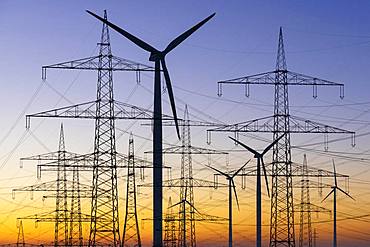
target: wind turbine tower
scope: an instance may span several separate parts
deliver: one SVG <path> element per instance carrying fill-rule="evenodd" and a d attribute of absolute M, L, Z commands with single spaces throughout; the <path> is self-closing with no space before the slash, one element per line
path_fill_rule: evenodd
<path fill-rule="evenodd" d="M 86 11 L 90 14 L 106 24 L 132 42 L 144 50 L 150 53 L 149 61 L 155 62 L 154 93 L 154 117 L 153 138 L 153 222 L 153 246 L 158 247 L 162 246 L 162 235 L 163 205 L 163 190 L 162 186 L 163 178 L 162 133 L 162 102 L 161 98 L 162 94 L 161 79 L 161 66 L 163 71 L 174 119 L 175 121 L 178 138 L 180 139 L 180 135 L 178 123 L 174 96 L 170 77 L 165 60 L 166 55 L 174 49 L 216 14 L 213 14 L 203 20 L 176 38 L 161 52 L 152 46 L 105 19 L 89 11 Z"/>

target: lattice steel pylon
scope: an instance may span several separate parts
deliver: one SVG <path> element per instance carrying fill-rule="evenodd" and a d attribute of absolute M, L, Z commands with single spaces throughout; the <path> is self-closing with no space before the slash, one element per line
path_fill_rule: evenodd
<path fill-rule="evenodd" d="M 26 118 L 26 128 L 30 128 L 30 121 L 31 117 L 95 119 L 94 157 L 94 161 L 91 167 L 93 171 L 93 182 L 91 210 L 91 219 L 89 239 L 89 246 L 106 245 L 120 246 L 121 242 L 119 220 L 117 178 L 116 146 L 115 141 L 115 119 L 153 119 L 153 114 L 148 110 L 144 109 L 114 100 L 113 89 L 113 71 L 132 71 L 136 72 L 137 80 L 140 81 L 140 71 L 154 71 L 152 67 L 137 63 L 112 55 L 108 27 L 105 23 L 103 25 L 101 37 L 99 44 L 99 55 L 65 62 L 55 64 L 42 67 L 42 78 L 46 80 L 46 70 L 51 68 L 56 69 L 79 70 L 89 70 L 98 72 L 98 76 L 96 100 L 88 102 L 27 115 Z M 104 18 L 107 19 L 107 14 L 104 10 Z M 164 115 L 164 119 L 172 119 Z"/>
<path fill-rule="evenodd" d="M 164 233 L 163 246 L 166 247 L 176 247 L 177 238 L 176 235 L 176 217 L 173 211 L 172 202 L 171 196 L 170 198 L 169 196 L 168 205 L 168 206 L 166 214 L 164 221 L 165 226 L 164 227 Z"/>
<path fill-rule="evenodd" d="M 69 218 L 68 211 L 68 200 L 66 191 L 67 189 L 67 178 L 66 157 L 65 142 L 64 135 L 63 124 L 61 124 L 60 133 L 58 154 L 57 183 L 56 200 L 55 223 L 54 232 L 55 230 L 54 239 L 54 246 L 68 246 L 68 222 L 69 224 L 68 216 Z"/>
<path fill-rule="evenodd" d="M 300 216 L 300 222 L 299 243 L 299 247 L 312 247 L 313 242 L 312 235 L 311 209 L 310 197 L 309 188 L 309 182 L 307 174 L 308 173 L 307 168 L 307 158 L 305 154 L 304 156 L 302 173 L 301 188 L 301 193 Z"/>
<path fill-rule="evenodd" d="M 91 212 L 92 219 L 91 220 L 89 242 L 89 246 L 95 246 L 97 241 L 106 244 L 108 243 L 114 246 L 120 246 L 119 216 L 118 203 L 118 192 L 117 179 L 116 156 L 115 125 L 114 115 L 113 90 L 112 65 L 112 56 L 109 35 L 108 26 L 104 24 L 102 30 L 100 45 L 99 57 L 98 84 L 95 121 L 94 165 L 93 168 L 93 184 Z M 111 198 L 104 197 L 98 192 L 98 188 L 106 195 L 110 194 Z M 105 10 L 103 18 L 107 19 L 107 15 Z"/>
<path fill-rule="evenodd" d="M 24 230 L 22 220 L 19 221 L 18 229 L 18 233 L 16 246 L 19 247 L 25 247 Z"/>
<path fill-rule="evenodd" d="M 191 139 L 190 132 L 189 115 L 187 106 L 186 104 L 184 115 L 184 123 L 182 127 L 182 138 L 181 171 L 180 201 L 187 201 L 193 206 L 190 206 L 186 203 L 181 203 L 179 209 L 179 218 L 184 220 L 179 220 L 178 247 L 196 247 L 196 237 L 194 216 L 195 212 L 193 184 L 192 158 L 191 153 Z M 189 207 L 187 211 L 185 207 Z"/>
<path fill-rule="evenodd" d="M 134 141 L 132 133 L 129 138 L 129 147 L 127 173 L 127 178 L 126 201 L 126 206 L 124 227 L 122 241 L 122 246 L 137 246 L 141 247 L 141 240 L 139 227 L 138 223 L 137 206 L 137 202 L 136 198 L 137 194 L 136 191 L 135 163 L 134 148 Z"/>
<path fill-rule="evenodd" d="M 16 191 L 28 191 L 32 192 L 36 191 L 51 192 L 51 191 L 56 193 L 48 196 L 55 198 L 55 211 L 33 216 L 23 218 L 25 219 L 35 219 L 36 221 L 53 222 L 54 224 L 54 246 L 83 246 L 82 231 L 81 203 L 80 196 L 80 188 L 78 168 L 77 166 L 72 167 L 72 183 L 68 180 L 71 173 L 68 162 L 69 162 L 79 156 L 75 153 L 67 152 L 65 148 L 65 140 L 63 124 L 61 124 L 59 138 L 58 151 L 29 157 L 20 159 L 23 160 L 46 160 L 56 162 L 56 180 L 39 184 L 16 189 L 13 189 L 13 193 Z M 85 185 L 84 192 L 91 191 L 91 187 L 87 189 Z M 68 202 L 71 198 L 71 204 L 69 209 Z M 38 166 L 43 166 L 43 163 Z"/>
<path fill-rule="evenodd" d="M 210 131 L 215 131 L 234 132 L 238 138 L 238 132 L 259 132 L 266 133 L 273 132 L 273 142 L 285 132 L 284 138 L 280 139 L 273 148 L 272 175 L 271 215 L 270 222 L 270 247 L 295 247 L 294 217 L 291 150 L 290 137 L 291 133 L 325 133 L 325 144 L 327 144 L 327 134 L 332 133 L 343 133 L 353 135 L 352 143 L 354 146 L 354 132 L 349 131 L 322 124 L 289 115 L 288 87 L 291 85 L 302 86 L 313 86 L 313 97 L 317 98 L 317 86 L 336 86 L 340 88 L 340 97 L 344 98 L 344 84 L 333 82 L 315 77 L 305 75 L 287 70 L 282 30 L 280 27 L 276 67 L 274 71 L 257 74 L 218 82 L 218 95 L 222 96 L 222 84 L 246 85 L 246 96 L 249 96 L 249 85 L 253 84 L 260 85 L 270 85 L 274 86 L 274 115 L 245 122 L 231 125 L 225 125 L 209 130 L 207 136 L 207 141 L 210 142 Z"/>
<path fill-rule="evenodd" d="M 81 200 L 81 194 L 79 176 L 79 168 L 77 167 L 72 167 L 72 181 L 71 202 L 70 211 L 69 234 L 69 245 L 72 246 L 83 246 L 82 223 Z"/>
<path fill-rule="evenodd" d="M 272 247 L 280 245 L 283 246 L 295 246 L 293 191 L 291 172 L 292 174 L 291 165 L 290 128 L 289 119 L 288 82 L 286 73 L 287 69 L 285 57 L 282 29 L 280 29 L 278 51 L 276 67 L 275 82 L 274 121 L 274 127 L 273 140 L 276 140 L 281 134 L 281 132 L 286 133 L 284 137 L 273 147 L 273 174 L 279 175 L 283 174 L 287 176 L 273 176 L 272 181 L 272 189 L 270 231 L 270 246 Z M 278 209 L 287 209 L 282 212 Z M 282 240 L 285 244 L 280 244 Z"/>
<path fill-rule="evenodd" d="M 323 207 L 318 206 L 312 203 L 310 199 L 310 189 L 312 181 L 308 179 L 310 178 L 307 162 L 307 157 L 305 153 L 304 155 L 302 167 L 302 173 L 299 187 L 301 188 L 301 198 L 300 203 L 295 205 L 295 211 L 300 213 L 299 222 L 300 227 L 299 230 L 299 241 L 298 243 L 299 247 L 313 247 L 314 241 L 314 235 L 312 229 L 312 223 L 311 216 L 313 212 L 319 213 L 322 212 L 327 213 L 331 213 L 331 211 Z M 324 187 L 323 184 L 319 185 L 319 189 Z M 330 187 L 327 184 L 325 187 Z"/>

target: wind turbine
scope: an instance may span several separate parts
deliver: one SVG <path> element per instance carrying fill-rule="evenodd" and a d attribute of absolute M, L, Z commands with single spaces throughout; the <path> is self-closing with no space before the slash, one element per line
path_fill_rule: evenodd
<path fill-rule="evenodd" d="M 263 156 L 286 134 L 281 135 L 281 136 L 268 146 L 266 147 L 262 153 L 260 153 L 241 142 L 231 137 L 228 137 L 231 139 L 235 142 L 239 144 L 249 151 L 254 154 L 254 156 L 257 160 L 257 170 L 256 197 L 256 205 L 257 209 L 256 216 L 256 245 L 257 247 L 261 247 L 262 240 L 261 237 L 261 227 L 262 219 L 261 206 L 262 208 L 261 201 L 261 163 L 264 173 L 266 187 L 269 198 L 270 196 L 268 182 L 265 165 L 263 160 Z"/>
<path fill-rule="evenodd" d="M 213 170 L 224 176 L 225 176 L 229 183 L 229 247 L 232 247 L 233 238 L 232 237 L 232 188 L 233 188 L 235 196 L 236 202 L 237 202 L 238 210 L 240 209 L 239 207 L 239 203 L 235 187 L 235 184 L 233 178 L 248 164 L 250 160 L 249 160 L 240 168 L 233 174 L 231 175 L 223 172 L 219 170 L 208 165 L 206 166 Z"/>
<path fill-rule="evenodd" d="M 178 137 L 180 140 L 180 135 L 176 110 L 174 97 L 169 73 L 166 65 L 165 58 L 166 55 L 186 39 L 215 15 L 214 13 L 185 32 L 180 35 L 171 42 L 168 45 L 162 52 L 152 46 L 103 18 L 87 10 L 88 13 L 100 20 L 147 52 L 150 52 L 149 61 L 155 62 L 154 93 L 154 109 L 153 148 L 153 216 L 154 221 L 153 228 L 153 243 L 154 247 L 162 246 L 162 204 L 163 200 L 162 187 L 163 176 L 162 165 L 162 116 L 161 93 L 161 66 L 163 71 L 172 111 L 176 127 Z"/>
<path fill-rule="evenodd" d="M 187 238 L 186 233 L 186 204 L 187 204 L 199 214 L 201 214 L 195 207 L 192 203 L 187 200 L 187 195 L 188 183 L 186 183 L 185 188 L 185 195 L 184 199 L 183 199 L 177 203 L 169 207 L 170 208 L 172 208 L 179 205 L 183 204 L 183 212 L 181 212 L 182 214 L 182 219 L 179 219 L 183 221 L 183 230 L 182 228 L 183 237 L 182 235 L 183 241 L 182 246 L 178 246 L 181 247 L 187 247 L 187 241 L 186 243 Z"/>
<path fill-rule="evenodd" d="M 338 190 L 355 201 L 355 199 L 346 192 L 339 187 L 338 187 L 336 174 L 336 170 L 334 160 L 333 161 L 334 179 L 335 184 L 331 187 L 332 189 L 329 193 L 322 201 L 322 202 L 326 200 L 333 192 L 334 196 L 334 216 L 333 235 L 333 247 L 337 247 L 337 233 L 336 220 L 336 211 L 337 206 L 336 204 L 337 190 Z"/>

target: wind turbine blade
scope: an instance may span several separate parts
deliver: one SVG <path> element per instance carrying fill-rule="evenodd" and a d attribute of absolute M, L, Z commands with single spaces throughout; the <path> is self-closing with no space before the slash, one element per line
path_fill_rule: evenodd
<path fill-rule="evenodd" d="M 231 180 L 232 184 L 234 193 L 235 194 L 235 198 L 237 203 L 238 211 L 240 211 L 239 201 L 238 198 L 237 193 L 235 187 L 236 187 L 234 182 L 232 178 Z"/>
<path fill-rule="evenodd" d="M 180 134 L 179 128 L 177 115 L 174 97 L 172 86 L 169 74 L 165 61 L 164 56 L 161 60 L 163 70 L 165 79 L 166 85 L 168 92 L 169 97 L 172 111 L 175 123 L 178 139 L 181 139 Z"/>
<path fill-rule="evenodd" d="M 194 208 L 196 207 L 189 202 L 190 201 L 185 200 L 186 203 L 191 207 L 199 214 L 202 214 L 196 209 L 198 208 Z"/>
<path fill-rule="evenodd" d="M 230 178 L 230 175 L 223 172 L 219 170 L 208 165 L 206 165 L 206 166 L 215 171 L 221 174 L 222 175 L 223 175 L 228 178 Z"/>
<path fill-rule="evenodd" d="M 334 191 L 336 188 L 333 188 L 331 191 L 321 202 L 325 201 Z"/>
<path fill-rule="evenodd" d="M 241 142 L 232 137 L 229 136 L 229 138 L 233 140 L 233 141 L 238 143 L 238 144 L 242 146 L 249 151 L 257 156 L 260 156 L 261 154 L 257 152 L 257 151 L 253 149 Z"/>
<path fill-rule="evenodd" d="M 116 31 L 134 43 L 143 49 L 149 52 L 158 52 L 158 50 L 153 47 L 140 39 L 129 33 L 121 28 L 110 22 L 99 16 L 88 10 L 86 10 L 89 14 L 93 16 L 103 22 Z"/>
<path fill-rule="evenodd" d="M 260 160 L 262 165 L 263 170 L 265 179 L 266 187 L 268 195 L 269 199 L 270 198 L 270 194 L 269 189 L 268 179 L 265 166 L 263 158 L 263 155 Z"/>
<path fill-rule="evenodd" d="M 250 161 L 249 159 L 245 164 L 236 171 L 231 177 L 232 178 L 233 178 L 247 165 Z"/>
<path fill-rule="evenodd" d="M 349 197 L 353 200 L 355 201 L 355 199 L 353 197 L 343 190 L 341 188 L 337 187 L 337 189 L 341 191 L 343 193 Z"/>
<path fill-rule="evenodd" d="M 285 135 L 285 133 L 282 135 L 273 142 L 268 146 L 266 147 L 262 153 L 262 155 L 266 154 L 281 138 Z"/>
<path fill-rule="evenodd" d="M 177 203 L 172 205 L 169 207 L 167 208 L 172 208 L 176 206 L 181 204 L 182 203 L 184 202 L 182 201 L 181 201 Z"/>
<path fill-rule="evenodd" d="M 198 29 L 212 18 L 215 14 L 214 12 L 213 14 L 209 16 L 202 21 L 197 24 L 179 36 L 172 41 L 166 48 L 163 52 L 165 55 L 176 47 L 186 39 L 193 33 Z"/>
<path fill-rule="evenodd" d="M 332 160 L 333 164 L 334 175 L 335 181 L 335 187 L 337 187 L 337 180 L 336 173 L 336 169 L 334 161 L 334 159 Z"/>

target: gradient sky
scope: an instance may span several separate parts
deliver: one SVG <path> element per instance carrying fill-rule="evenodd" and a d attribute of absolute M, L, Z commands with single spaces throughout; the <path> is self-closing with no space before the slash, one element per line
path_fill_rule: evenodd
<path fill-rule="evenodd" d="M 306 152 L 309 166 L 331 170 L 331 158 L 335 159 L 339 173 L 351 175 L 350 192 L 356 201 L 340 196 L 338 200 L 338 240 L 340 246 L 362 247 L 369 245 L 370 210 L 369 206 L 370 104 L 369 93 L 370 62 L 368 58 L 370 53 L 370 3 L 366 1 L 232 1 L 211 0 L 170 1 L 10 1 L 2 0 L 0 4 L 0 70 L 1 74 L 0 171 L 0 243 L 16 242 L 16 218 L 40 212 L 53 211 L 52 199 L 42 202 L 40 193 L 35 193 L 33 201 L 27 193 L 18 193 L 12 200 L 11 189 L 52 180 L 55 174 L 45 174 L 39 182 L 36 177 L 36 164 L 29 162 L 19 169 L 19 158 L 56 150 L 58 146 L 58 133 L 61 120 L 51 119 L 33 119 L 30 132 L 25 130 L 25 115 L 67 105 L 95 100 L 96 74 L 92 72 L 60 71 L 50 69 L 46 83 L 41 81 L 41 66 L 95 55 L 102 24 L 84 12 L 88 9 L 100 15 L 106 9 L 110 20 L 159 49 L 164 48 L 176 36 L 213 12 L 217 13 L 213 19 L 166 57 L 173 84 L 179 116 L 187 103 L 192 119 L 233 123 L 273 115 L 273 88 L 268 86 L 251 86 L 251 97 L 245 98 L 243 87 L 225 85 L 223 97 L 217 97 L 217 81 L 274 70 L 275 65 L 278 30 L 283 27 L 288 68 L 293 71 L 345 84 L 345 98 L 341 101 L 338 88 L 319 88 L 317 100 L 312 98 L 312 87 L 290 87 L 290 114 L 357 132 L 356 146 L 351 148 L 351 140 L 342 135 L 329 136 L 329 140 L 341 140 L 329 143 L 329 152 L 324 152 L 323 135 L 292 135 L 293 161 L 301 163 Z M 240 178 L 237 182 L 242 211 L 235 210 L 234 233 L 236 246 L 253 245 L 255 229 L 254 179 L 248 178 L 246 191 L 240 188 Z M 143 74 L 141 84 L 137 84 L 133 73 L 114 74 L 116 100 L 148 108 L 152 105 L 152 74 Z M 64 120 L 67 150 L 84 153 L 93 150 L 93 120 Z M 139 156 L 151 149 L 151 130 L 140 122 L 121 121 L 116 125 L 125 132 L 117 131 L 117 151 L 127 153 L 128 132 L 134 132 L 136 152 Z M 201 211 L 220 216 L 227 217 L 226 190 L 198 189 L 195 194 L 196 206 Z M 150 56 L 111 30 L 112 52 L 117 56 L 147 64 Z M 199 246 L 210 244 L 224 247 L 227 243 L 226 225 L 214 225 L 203 222 L 197 225 Z M 205 129 L 192 128 L 192 145 L 228 150 L 237 150 L 224 133 L 214 133 L 212 145 L 207 146 Z M 52 241 L 52 224 L 41 224 L 35 229 L 33 222 L 24 223 L 26 242 Z M 318 219 L 315 214 L 312 221 L 319 234 L 318 246 L 329 246 L 332 238 L 331 217 L 322 213 Z M 236 168 L 252 156 L 244 152 L 231 152 L 228 166 L 224 157 L 214 157 L 213 164 L 222 169 Z M 151 217 L 151 190 L 142 189 L 139 196 L 139 219 Z M 213 173 L 203 167 L 208 157 L 195 157 L 193 162 L 195 177 L 213 180 Z M 241 140 L 262 149 L 271 135 L 244 135 Z M 146 245 L 151 244 L 151 221 L 140 221 L 143 240 Z M 174 128 L 164 128 L 164 143 L 178 144 Z M 312 189 L 312 203 L 331 209 L 332 200 L 322 203 L 317 191 Z M 174 164 L 172 178 L 179 174 L 180 157 L 168 156 L 165 161 Z M 269 225 L 269 199 L 264 195 L 263 224 Z M 165 206 L 169 195 L 175 203 L 178 191 L 166 190 Z M 123 178 L 120 182 L 121 205 L 125 194 Z M 268 226 L 263 226 L 264 244 L 268 243 Z M 169 113 L 168 96 L 164 95 L 164 112 Z M 82 174 L 82 182 L 89 183 L 89 174 Z M 89 201 L 83 201 L 84 211 L 89 212 Z M 151 171 L 146 171 L 146 182 L 151 182 Z M 295 200 L 299 203 L 300 191 L 295 189 Z M 87 224 L 83 229 L 86 237 L 89 229 Z M 121 208 L 121 219 L 125 211 Z M 119 171 L 122 176 L 127 171 Z M 333 183 L 329 178 L 326 183 Z"/>

